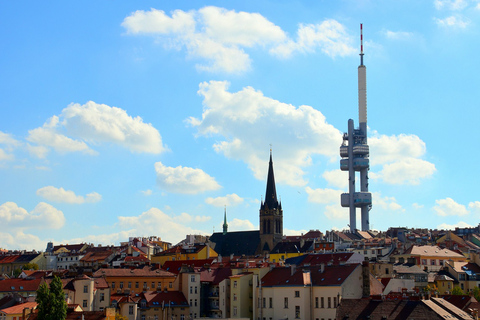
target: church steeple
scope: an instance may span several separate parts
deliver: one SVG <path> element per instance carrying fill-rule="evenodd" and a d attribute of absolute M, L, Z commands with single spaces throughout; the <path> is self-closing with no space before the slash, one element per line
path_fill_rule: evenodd
<path fill-rule="evenodd" d="M 270 148 L 270 155 L 269 166 L 268 170 L 267 183 L 265 197 L 265 203 L 264 203 L 267 207 L 269 209 L 275 209 L 278 207 L 278 203 L 275 184 L 272 155 L 272 151 Z"/>
<path fill-rule="evenodd" d="M 223 231 L 223 235 L 226 235 L 228 231 L 228 227 L 226 213 L 226 207 L 225 205 L 224 214 L 224 218 Z"/>
<path fill-rule="evenodd" d="M 257 250 L 257 253 L 269 253 L 275 246 L 275 245 L 281 241 L 283 236 L 283 212 L 281 204 L 278 200 L 276 190 L 274 175 L 272 155 L 272 151 L 270 148 L 270 155 L 266 189 L 265 200 L 261 202 L 260 211 L 260 246 Z"/>

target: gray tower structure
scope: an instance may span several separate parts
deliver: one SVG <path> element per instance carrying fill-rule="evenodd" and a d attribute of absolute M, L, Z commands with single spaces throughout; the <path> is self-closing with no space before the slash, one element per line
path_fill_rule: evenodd
<path fill-rule="evenodd" d="M 341 194 L 341 207 L 349 207 L 350 219 L 350 230 L 353 234 L 357 229 L 356 224 L 356 208 L 360 208 L 361 212 L 361 231 L 367 231 L 370 229 L 369 216 L 369 212 L 372 206 L 372 197 L 368 190 L 369 151 L 369 147 L 367 143 L 367 116 L 366 93 L 366 68 L 363 62 L 363 33 L 362 24 L 360 25 L 361 37 L 360 64 L 358 68 L 358 96 L 359 118 L 359 128 L 355 129 L 353 119 L 348 119 L 348 132 L 343 134 L 343 141 L 340 150 L 340 167 L 342 171 L 348 171 L 349 175 L 349 188 L 348 193 Z M 356 191 L 356 172 L 359 172 L 360 182 L 360 191 Z"/>

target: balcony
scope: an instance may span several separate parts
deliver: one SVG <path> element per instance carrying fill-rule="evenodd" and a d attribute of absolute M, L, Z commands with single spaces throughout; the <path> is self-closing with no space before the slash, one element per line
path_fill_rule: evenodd
<path fill-rule="evenodd" d="M 354 203 L 354 207 L 362 207 L 367 206 L 372 204 L 372 198 L 371 193 L 367 192 L 355 192 L 353 198 Z M 341 206 L 344 207 L 348 207 L 350 206 L 349 193 L 342 193 L 341 196 Z"/>
<path fill-rule="evenodd" d="M 369 159 L 367 158 L 355 158 L 354 157 L 353 162 L 354 171 L 359 171 L 363 169 L 365 169 L 369 167 Z M 348 164 L 349 159 L 348 158 L 346 159 L 341 159 L 340 162 L 340 169 L 343 171 L 348 171 L 349 169 L 349 162 Z"/>

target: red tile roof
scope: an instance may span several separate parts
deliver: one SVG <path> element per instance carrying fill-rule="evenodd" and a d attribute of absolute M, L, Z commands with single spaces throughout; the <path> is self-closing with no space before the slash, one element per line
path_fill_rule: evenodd
<path fill-rule="evenodd" d="M 325 266 L 324 272 L 321 272 L 321 266 L 298 269 L 292 274 L 292 270 L 290 267 L 278 268 L 273 269 L 262 278 L 262 286 L 266 287 L 269 286 L 304 286 L 304 273 L 303 269 L 310 271 L 312 284 L 314 286 L 340 286 L 350 275 L 356 268 L 362 268 L 357 264 L 355 265 Z"/>
<path fill-rule="evenodd" d="M 10 307 L 0 310 L 0 313 L 9 314 L 22 314 L 24 309 L 26 308 L 31 309 L 36 308 L 37 304 L 36 302 L 25 302 L 27 303 L 18 304 L 14 306 Z"/>
<path fill-rule="evenodd" d="M 104 268 L 100 269 L 93 274 L 93 278 L 108 277 L 175 277 L 175 274 L 161 269 L 153 269 L 149 267 L 143 267 L 145 268 L 131 269 L 127 268 L 117 269 Z"/>
<path fill-rule="evenodd" d="M 17 278 L 12 278 L 14 279 L 10 279 L 0 280 L 0 292 L 27 292 L 36 291 L 39 287 L 43 280 L 44 279 L 37 279 L 29 280 Z"/>

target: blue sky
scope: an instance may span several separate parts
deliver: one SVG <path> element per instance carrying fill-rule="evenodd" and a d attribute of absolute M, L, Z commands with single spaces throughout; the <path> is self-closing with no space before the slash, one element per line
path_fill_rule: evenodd
<path fill-rule="evenodd" d="M 480 156 L 476 140 L 479 111 L 480 2 L 463 0 L 407 1 L 216 1 L 205 2 L 151 1 L 102 1 L 0 2 L 0 10 L 0 202 L 0 247 L 44 250 L 47 242 L 117 244 L 131 236 L 157 236 L 174 244 L 189 234 L 207 234 L 221 230 L 225 205 L 230 231 L 258 229 L 258 210 L 265 190 L 270 144 L 272 148 L 278 195 L 284 208 L 284 234 L 296 234 L 311 230 L 347 229 L 348 209 L 340 207 L 340 194 L 347 190 L 347 174 L 339 171 L 339 148 L 349 117 L 358 125 L 357 72 L 359 61 L 359 24 L 363 23 L 371 168 L 369 173 L 373 204 L 370 219 L 371 228 L 384 230 L 392 226 L 443 228 L 478 225 L 480 201 L 475 188 L 479 174 L 473 162 Z"/>

